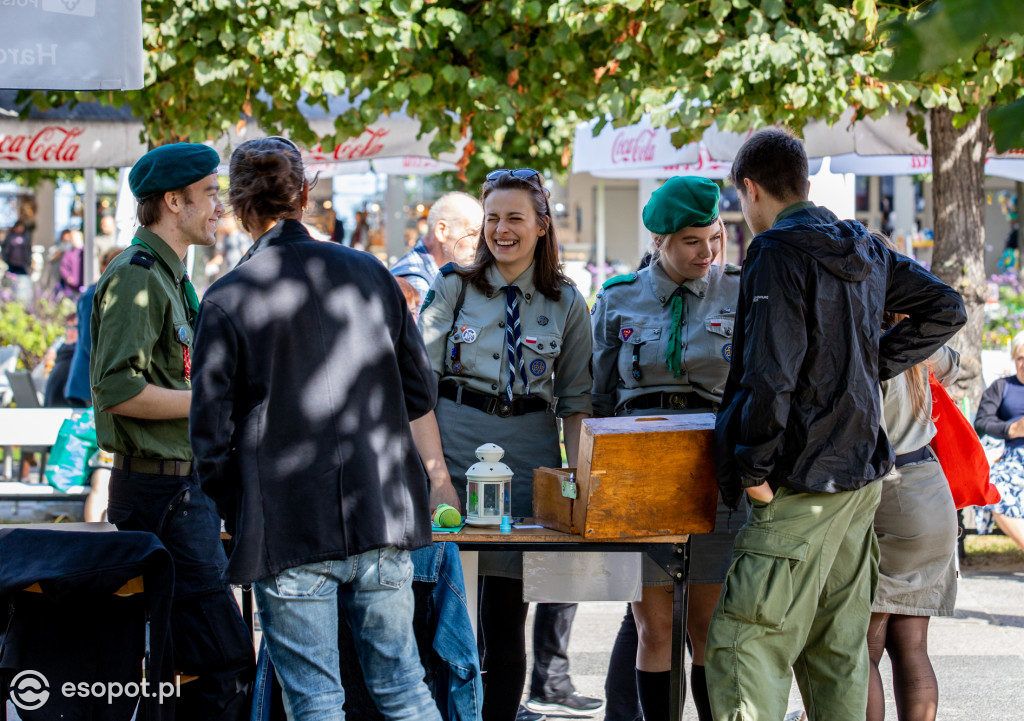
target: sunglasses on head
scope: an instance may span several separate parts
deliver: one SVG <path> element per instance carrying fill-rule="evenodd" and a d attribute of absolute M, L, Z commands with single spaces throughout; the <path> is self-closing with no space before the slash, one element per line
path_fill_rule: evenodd
<path fill-rule="evenodd" d="M 533 168 L 519 168 L 515 169 L 497 169 L 487 174 L 486 181 L 494 181 L 506 175 L 510 175 L 514 178 L 522 180 L 528 180 L 541 173 Z"/>

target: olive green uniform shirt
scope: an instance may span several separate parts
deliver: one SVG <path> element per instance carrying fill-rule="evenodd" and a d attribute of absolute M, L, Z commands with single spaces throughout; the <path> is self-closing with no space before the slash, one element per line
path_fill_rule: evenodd
<path fill-rule="evenodd" d="M 494 291 L 486 296 L 467 281 L 465 298 L 452 333 L 453 314 L 463 280 L 456 272 L 438 276 L 420 314 L 419 325 L 435 372 L 440 380 L 450 381 L 488 396 L 503 396 L 509 376 L 505 337 L 506 304 L 504 286 L 508 285 L 493 263 L 488 272 L 488 279 Z M 550 300 L 534 288 L 532 265 L 511 283 L 518 287 L 521 337 L 525 371 L 529 379 L 531 396 L 540 398 L 555 406 L 556 415 L 563 418 L 576 413 L 591 413 L 590 393 L 592 380 L 590 371 L 591 333 L 585 300 L 575 286 L 564 284 L 559 301 Z M 455 342 L 459 345 L 461 373 L 452 373 L 451 352 Z M 515 396 L 526 396 L 526 388 L 518 374 L 512 389 Z"/>
<path fill-rule="evenodd" d="M 668 340 L 672 326 L 671 298 L 678 286 L 656 262 L 629 277 L 607 283 L 592 312 L 594 342 L 593 369 L 594 376 L 593 407 L 595 415 L 611 416 L 631 399 L 653 392 L 694 392 L 713 403 L 721 401 L 731 362 L 733 336 L 740 281 L 740 267 L 728 265 L 722 270 L 714 268 L 706 277 L 684 281 L 679 377 L 668 369 L 666 361 Z M 633 375 L 633 354 L 638 360 L 639 379 Z"/>
<path fill-rule="evenodd" d="M 95 294 L 91 319 L 92 349 L 90 369 L 98 442 L 104 450 L 135 457 L 191 461 L 187 417 L 167 420 L 140 419 L 102 412 L 138 395 L 147 384 L 175 390 L 191 390 L 190 380 L 186 377 L 185 348 L 191 358 L 193 331 L 182 284 L 185 274 L 185 265 L 161 238 L 145 228 L 139 228 L 134 236 L 147 244 L 157 257 L 150 267 L 131 261 L 139 251 L 148 252 L 140 246 L 133 246 L 116 257 L 100 278 Z"/>

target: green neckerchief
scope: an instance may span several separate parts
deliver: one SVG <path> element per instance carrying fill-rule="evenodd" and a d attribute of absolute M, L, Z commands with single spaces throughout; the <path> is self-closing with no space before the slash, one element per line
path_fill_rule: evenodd
<path fill-rule="evenodd" d="M 667 368 L 677 377 L 681 376 L 680 360 L 682 341 L 682 331 L 683 295 L 686 289 L 680 285 L 673 293 L 670 301 L 671 305 L 672 325 L 668 339 L 666 358 Z"/>
<path fill-rule="evenodd" d="M 187 272 L 184 272 L 182 282 L 186 303 L 191 313 L 190 321 L 196 317 L 199 307 L 199 302 L 197 294 L 194 287 L 189 278 Z M 167 264 L 159 254 L 155 251 L 146 243 L 138 237 L 133 237 L 131 245 L 138 245 L 143 247 L 147 250 L 166 267 L 173 277 L 175 273 Z"/>
<path fill-rule="evenodd" d="M 814 203 L 808 200 L 804 200 L 791 205 L 782 210 L 776 217 L 772 225 L 776 224 L 788 216 L 807 208 L 815 207 Z"/>

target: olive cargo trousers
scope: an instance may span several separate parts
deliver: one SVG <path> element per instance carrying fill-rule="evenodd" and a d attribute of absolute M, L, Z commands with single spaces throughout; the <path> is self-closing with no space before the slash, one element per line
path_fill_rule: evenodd
<path fill-rule="evenodd" d="M 866 711 L 869 663 L 866 636 L 878 574 L 878 547 L 873 530 L 873 516 L 880 499 L 880 481 L 859 490 L 832 494 L 808 494 L 781 488 L 769 504 L 754 505 L 749 519 L 735 540 L 732 563 L 710 626 L 706 655 L 706 677 L 715 721 L 783 721 L 794 674 L 810 721 L 863 721 Z"/>

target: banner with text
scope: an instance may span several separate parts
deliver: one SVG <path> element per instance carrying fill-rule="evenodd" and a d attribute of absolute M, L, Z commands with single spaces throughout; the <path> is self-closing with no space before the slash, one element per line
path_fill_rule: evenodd
<path fill-rule="evenodd" d="M 0 83 L 6 88 L 52 90 L 129 90 L 143 88 L 143 54 L 141 0 L 0 0 Z"/>

